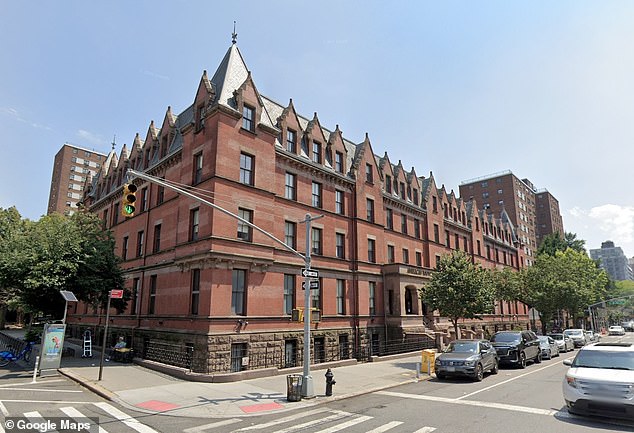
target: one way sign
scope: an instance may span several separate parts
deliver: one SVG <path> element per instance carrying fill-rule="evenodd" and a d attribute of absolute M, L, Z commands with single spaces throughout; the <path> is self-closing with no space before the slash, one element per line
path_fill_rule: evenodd
<path fill-rule="evenodd" d="M 302 268 L 302 275 L 305 277 L 313 278 L 317 278 L 319 277 L 319 273 L 318 270 L 312 269 L 308 269 L 304 268 L 303 270 Z"/>
<path fill-rule="evenodd" d="M 309 283 L 310 289 L 318 289 L 319 287 L 319 281 L 317 280 L 310 280 Z M 306 281 L 302 281 L 302 290 L 305 290 Z"/>

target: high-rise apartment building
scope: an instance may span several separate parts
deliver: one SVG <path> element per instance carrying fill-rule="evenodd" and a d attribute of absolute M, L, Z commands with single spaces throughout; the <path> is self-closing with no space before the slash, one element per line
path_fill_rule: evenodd
<path fill-rule="evenodd" d="M 460 195 L 463 200 L 477 200 L 489 214 L 499 216 L 504 209 L 514 225 L 518 237 L 523 246 L 528 266 L 533 263 L 535 254 L 544 236 L 557 232 L 564 234 L 563 223 L 557 199 L 546 190 L 536 190 L 532 182 L 527 179 L 520 179 L 509 170 L 464 181 L 459 186 Z"/>
<path fill-rule="evenodd" d="M 590 255 L 593 260 L 599 260 L 601 268 L 607 272 L 611 279 L 618 281 L 627 280 L 634 280 L 632 269 L 629 265 L 628 260 L 620 247 L 616 247 L 613 241 L 606 241 L 601 244 L 601 249 L 590 249 Z"/>
<path fill-rule="evenodd" d="M 106 159 L 105 154 L 83 148 L 67 143 L 65 143 L 55 156 L 47 212 L 47 214 L 58 213 L 69 215 L 75 212 L 77 208 L 77 204 L 83 196 L 84 185 L 88 176 L 95 176 Z"/>

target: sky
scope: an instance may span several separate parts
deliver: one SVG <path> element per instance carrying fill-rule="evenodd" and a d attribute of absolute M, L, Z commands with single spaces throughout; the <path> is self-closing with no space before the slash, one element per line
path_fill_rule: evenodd
<path fill-rule="evenodd" d="M 0 208 L 16 207 L 23 217 L 36 220 L 46 213 L 55 153 L 66 143 L 107 153 L 115 140 L 117 153 L 139 133 L 143 139 L 152 120 L 160 126 L 169 105 L 177 115 L 191 104 L 204 69 L 212 76 L 230 45 L 235 20 L 238 45 L 260 93 L 286 106 L 291 97 L 297 111 L 310 119 L 316 111 L 321 124 L 332 131 L 338 124 L 346 139 L 359 144 L 368 133 L 374 152 L 427 177 L 432 171 L 437 183 L 457 193 L 461 181 L 508 170 L 558 198 L 565 230 L 586 241 L 586 249 L 600 248 L 601 242 L 612 239 L 630 257 L 634 256 L 634 191 L 631 173 L 634 157 L 634 1 L 392 1 L 302 0 L 234 1 L 134 0 L 29 2 L 0 0 L 2 37 L 0 48 Z"/>

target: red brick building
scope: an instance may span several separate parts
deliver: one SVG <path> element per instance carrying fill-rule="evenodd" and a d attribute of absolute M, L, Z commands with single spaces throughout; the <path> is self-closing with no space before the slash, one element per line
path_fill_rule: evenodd
<path fill-rule="evenodd" d="M 194 371 L 225 372 L 265 366 L 281 367 L 294 365 L 302 358 L 303 324 L 291 320 L 291 311 L 304 305 L 301 273 L 305 261 L 258 231 L 219 211 L 160 186 L 137 179 L 137 213 L 127 220 L 120 215 L 122 188 L 129 167 L 187 189 L 249 221 L 302 253 L 306 241 L 304 215 L 324 215 L 311 223 L 312 268 L 319 270 L 319 288 L 312 290 L 312 306 L 321 310 L 321 320 L 311 329 L 313 362 L 350 357 L 369 347 L 374 353 L 384 353 L 390 342 L 433 339 L 448 328 L 450 323 L 425 307 L 419 296 L 441 255 L 456 249 L 464 250 L 485 267 L 521 267 L 524 260 L 516 234 L 507 220 L 482 213 L 474 200 L 466 202 L 437 185 L 432 173 L 427 178 L 390 161 L 388 154 L 378 158 L 368 137 L 356 144 L 344 137 L 338 126 L 331 130 L 321 125 L 316 113 L 309 119 L 296 112 L 292 100 L 284 106 L 260 94 L 236 44 L 232 44 L 211 80 L 204 71 L 191 106 L 176 117 L 169 107 L 159 128 L 151 122 L 144 140 L 138 134 L 129 150 L 126 145 L 93 180 L 86 192 L 85 203 L 113 231 L 133 297 L 125 313 L 110 315 L 114 335 L 125 334 L 136 349 L 146 354 L 159 344 L 171 344 L 194 353 Z M 483 321 L 464 322 L 465 329 L 475 335 L 496 329 L 529 324 L 525 305 L 503 302 Z M 77 336 L 84 328 L 103 323 L 103 312 L 80 305 L 67 316 Z"/>

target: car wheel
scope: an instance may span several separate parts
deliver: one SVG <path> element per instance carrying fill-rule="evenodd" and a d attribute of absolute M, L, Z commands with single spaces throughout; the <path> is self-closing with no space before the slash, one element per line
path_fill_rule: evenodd
<path fill-rule="evenodd" d="M 542 362 L 542 355 L 541 350 L 540 350 L 534 360 L 534 363 L 538 364 Z"/>
<path fill-rule="evenodd" d="M 483 375 L 484 373 L 483 368 L 481 364 L 477 364 L 476 367 L 474 375 L 474 380 L 478 382 L 482 381 L 483 379 Z"/>
<path fill-rule="evenodd" d="M 491 370 L 491 374 L 498 374 L 499 370 L 499 364 L 497 360 L 496 361 L 495 359 L 494 364 Z"/>
<path fill-rule="evenodd" d="M 552 357 L 552 352 L 549 348 L 548 353 L 548 355 L 546 359 L 550 360 L 551 358 L 552 360 L 553 355 Z"/>
<path fill-rule="evenodd" d="M 526 356 L 524 352 L 521 352 L 519 356 L 519 360 L 518 364 L 519 368 L 524 369 L 526 368 Z"/>

